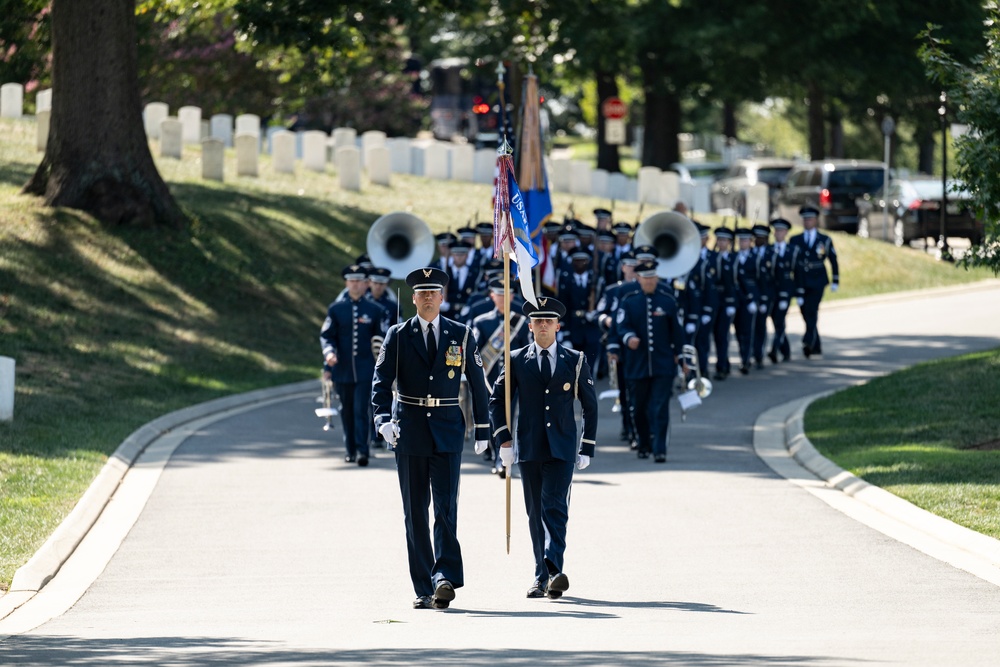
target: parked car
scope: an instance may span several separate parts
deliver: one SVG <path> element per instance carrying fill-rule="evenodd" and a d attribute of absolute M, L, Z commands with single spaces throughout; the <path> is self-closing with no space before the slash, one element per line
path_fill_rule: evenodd
<path fill-rule="evenodd" d="M 899 246 L 907 245 L 914 239 L 939 236 L 941 229 L 942 181 L 938 178 L 931 177 L 891 180 L 888 190 L 888 202 L 883 190 L 857 198 L 858 216 L 858 236 L 890 241 Z M 948 185 L 945 230 L 946 236 L 969 238 L 974 244 L 982 241 L 984 229 L 983 221 L 977 219 L 970 205 L 970 196 L 959 181 L 950 181 Z"/>
<path fill-rule="evenodd" d="M 809 204 L 819 209 L 819 228 L 845 231 L 855 234 L 858 224 L 857 198 L 876 191 L 883 186 L 884 163 L 878 161 L 860 160 L 830 159 L 805 163 L 796 166 L 789 172 L 777 198 L 779 216 L 795 224 L 802 224 L 798 212 L 801 206 Z"/>
<path fill-rule="evenodd" d="M 713 183 L 725 173 L 728 168 L 726 164 L 719 162 L 687 163 L 680 162 L 670 164 L 669 170 L 678 173 L 680 183 L 693 185 L 700 184 L 704 184 L 709 185 Z"/>
<path fill-rule="evenodd" d="M 772 158 L 739 159 L 732 164 L 724 176 L 716 181 L 711 188 L 711 200 L 712 210 L 730 209 L 742 216 L 747 216 L 746 189 L 759 183 L 767 183 L 771 210 L 775 208 L 777 194 L 786 177 L 795 164 L 792 160 Z"/>

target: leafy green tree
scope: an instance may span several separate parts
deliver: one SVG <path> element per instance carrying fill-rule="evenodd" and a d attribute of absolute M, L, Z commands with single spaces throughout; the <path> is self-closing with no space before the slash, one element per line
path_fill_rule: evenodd
<path fill-rule="evenodd" d="M 49 72 L 51 40 L 50 33 L 50 0 L 0 0 L 0 82 L 16 82 L 25 85 L 25 92 L 30 93 L 49 82 Z"/>
<path fill-rule="evenodd" d="M 920 50 L 920 58 L 926 66 L 930 79 L 946 89 L 950 106 L 960 123 L 968 124 L 970 131 L 956 140 L 956 166 L 954 175 L 965 184 L 985 225 L 984 239 L 967 253 L 960 262 L 967 267 L 987 266 L 1000 275 L 1000 73 L 1000 9 L 995 1 L 986 4 L 988 15 L 984 36 L 986 44 L 984 52 L 967 65 L 955 58 L 950 42 L 939 35 L 939 27 L 931 24 L 923 35 L 925 41 Z"/>

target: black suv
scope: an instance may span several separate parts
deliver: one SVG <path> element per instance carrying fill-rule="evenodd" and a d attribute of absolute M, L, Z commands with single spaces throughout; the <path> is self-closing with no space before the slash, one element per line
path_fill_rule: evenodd
<path fill-rule="evenodd" d="M 799 207 L 807 204 L 815 207 L 820 211 L 819 228 L 856 233 L 858 226 L 858 210 L 855 199 L 882 188 L 884 173 L 884 162 L 863 160 L 830 159 L 797 165 L 789 173 L 777 198 L 779 216 L 800 225 Z"/>

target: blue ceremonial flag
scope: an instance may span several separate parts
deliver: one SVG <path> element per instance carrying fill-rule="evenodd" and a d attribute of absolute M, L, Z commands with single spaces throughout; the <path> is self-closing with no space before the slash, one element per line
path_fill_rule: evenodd
<path fill-rule="evenodd" d="M 518 269 L 517 273 L 523 297 L 537 307 L 536 297 L 533 282 L 533 268 L 538 262 L 538 257 L 531 239 L 524 199 L 514 177 L 512 157 L 508 154 L 498 156 L 497 194 L 495 208 L 495 241 L 497 252 L 510 251 Z"/>
<path fill-rule="evenodd" d="M 525 79 L 524 103 L 521 127 L 521 137 L 517 144 L 518 152 L 517 163 L 520 183 L 523 188 L 523 195 L 527 218 L 529 236 L 533 243 L 536 259 L 541 256 L 541 280 L 544 285 L 554 281 L 552 268 L 542 230 L 542 225 L 551 218 L 553 212 L 550 192 L 544 166 L 540 102 L 540 96 L 537 77 L 530 72 Z M 553 283 L 549 288 L 555 289 Z"/>

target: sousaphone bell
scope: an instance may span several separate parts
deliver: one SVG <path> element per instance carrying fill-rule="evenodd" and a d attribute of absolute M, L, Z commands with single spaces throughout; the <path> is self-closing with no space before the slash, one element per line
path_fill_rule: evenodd
<path fill-rule="evenodd" d="M 633 246 L 651 245 L 658 252 L 657 275 L 661 278 L 676 278 L 686 275 L 696 264 L 700 254 L 701 244 L 700 234 L 694 222 L 678 212 L 668 211 L 654 214 L 642 222 L 635 232 Z"/>
<path fill-rule="evenodd" d="M 429 265 L 434 255 L 434 237 L 427 223 L 412 214 L 398 211 L 385 214 L 372 223 L 367 236 L 366 248 L 370 258 L 375 266 L 388 268 L 395 279 L 403 279 L 412 271 Z"/>

